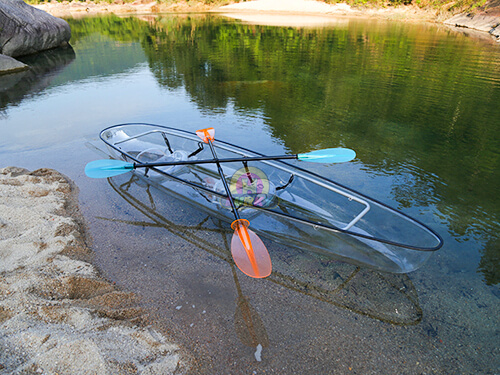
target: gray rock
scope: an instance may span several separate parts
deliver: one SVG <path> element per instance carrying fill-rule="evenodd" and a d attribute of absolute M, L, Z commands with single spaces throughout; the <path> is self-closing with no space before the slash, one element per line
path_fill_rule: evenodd
<path fill-rule="evenodd" d="M 61 19 L 54 17 L 43 11 L 26 4 L 23 0 L 0 0 L 0 53 L 13 57 L 26 55 L 53 48 L 66 44 L 69 40 L 71 36 L 71 31 L 68 23 Z"/>
<path fill-rule="evenodd" d="M 490 33 L 492 35 L 497 38 L 500 38 L 500 16 L 492 16 L 484 14 L 459 14 L 447 20 L 443 23 L 452 26 L 468 28 Z"/>
<path fill-rule="evenodd" d="M 17 72 L 28 69 L 29 67 L 25 64 L 14 59 L 14 58 L 4 55 L 0 54 L 0 75 L 3 74 L 7 74 Z"/>
<path fill-rule="evenodd" d="M 500 43 L 500 25 L 496 27 L 489 31 L 490 34 L 497 38 L 497 39 Z"/>

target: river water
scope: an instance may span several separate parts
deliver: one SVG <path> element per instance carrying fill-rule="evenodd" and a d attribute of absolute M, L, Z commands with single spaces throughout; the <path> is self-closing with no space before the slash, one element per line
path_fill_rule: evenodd
<path fill-rule="evenodd" d="M 0 167 L 14 165 L 31 169 L 49 167 L 65 173 L 79 185 L 81 208 L 88 222 L 97 264 L 104 276 L 139 295 L 151 324 L 169 334 L 185 349 L 194 373 L 240 374 L 351 373 L 470 373 L 499 374 L 500 258 L 499 222 L 500 200 L 500 45 L 437 25 L 337 18 L 321 25 L 289 27 L 247 23 L 214 14 L 120 17 L 111 16 L 68 20 L 72 29 L 71 48 L 54 50 L 22 59 L 32 67 L 32 71 L 0 77 Z M 358 152 L 354 162 L 335 165 L 306 165 L 308 169 L 360 191 L 419 219 L 441 235 L 446 244 L 420 269 L 407 275 L 384 274 L 264 240 L 274 262 L 274 273 L 266 280 L 249 279 L 233 266 L 228 251 L 229 226 L 126 175 L 108 180 L 90 180 L 82 173 L 86 162 L 101 158 L 98 132 L 109 125 L 126 122 L 149 122 L 192 131 L 213 125 L 219 138 L 267 154 L 298 153 L 326 147 L 350 147 Z"/>

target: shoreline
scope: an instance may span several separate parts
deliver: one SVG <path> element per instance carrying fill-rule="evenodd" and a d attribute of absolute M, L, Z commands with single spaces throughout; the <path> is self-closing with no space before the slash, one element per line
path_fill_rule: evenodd
<path fill-rule="evenodd" d="M 383 8 L 370 7 L 362 8 L 353 8 L 345 4 L 328 4 L 317 1 L 313 2 L 324 5 L 313 7 L 310 11 L 312 0 L 292 0 L 285 7 L 282 0 L 269 0 L 251 1 L 220 6 L 208 5 L 200 1 L 181 1 L 171 4 L 158 4 L 155 0 L 145 3 L 138 1 L 131 3 L 118 4 L 114 3 L 110 4 L 98 1 L 88 0 L 84 2 L 70 2 L 66 1 L 59 3 L 50 2 L 33 6 L 57 17 L 81 17 L 106 14 L 127 15 L 137 15 L 167 13 L 197 13 L 201 12 L 222 13 L 234 13 L 283 14 L 301 14 L 311 16 L 328 16 L 332 17 L 345 16 L 422 21 L 437 21 L 441 18 L 437 11 L 424 10 L 414 6 L 402 6 Z"/>
<path fill-rule="evenodd" d="M 120 4 L 114 3 L 110 4 L 99 1 L 87 0 L 83 2 L 51 2 L 32 6 L 47 12 L 56 17 L 70 17 L 75 18 L 108 14 L 114 14 L 118 16 L 131 15 L 153 15 L 165 13 L 217 13 L 236 18 L 241 16 L 244 22 L 249 14 L 253 23 L 266 23 L 266 17 L 286 16 L 290 18 L 304 17 L 303 22 L 281 20 L 278 26 L 313 26 L 317 24 L 312 18 L 333 18 L 346 17 L 393 20 L 404 22 L 427 22 L 445 25 L 457 32 L 476 33 L 481 37 L 489 37 L 494 41 L 500 42 L 500 6 L 494 6 L 485 11 L 474 14 L 454 14 L 437 10 L 424 9 L 411 5 L 400 5 L 383 8 L 373 7 L 354 8 L 342 3 L 332 4 L 308 0 L 257 0 L 245 2 L 233 3 L 223 6 L 208 5 L 201 1 L 181 1 L 167 5 L 154 1 L 146 2 L 139 0 L 129 3 Z"/>
<path fill-rule="evenodd" d="M 118 289 L 114 284 L 103 278 L 92 263 L 93 253 L 89 246 L 88 232 L 78 204 L 78 189 L 75 184 L 57 171 L 45 168 L 31 172 L 23 168 L 7 167 L 0 170 L 0 373 L 52 373 L 65 374 L 88 373 L 98 374 L 117 373 L 129 374 L 140 373 L 184 374 L 188 367 L 187 355 L 174 343 L 147 324 L 147 315 L 139 306 L 138 298 L 132 293 Z"/>

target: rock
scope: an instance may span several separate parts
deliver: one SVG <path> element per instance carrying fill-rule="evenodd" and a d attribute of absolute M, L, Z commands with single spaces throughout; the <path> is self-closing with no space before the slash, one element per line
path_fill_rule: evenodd
<path fill-rule="evenodd" d="M 71 36 L 71 31 L 68 23 L 61 19 L 54 17 L 43 11 L 26 4 L 23 0 L 2 0 L 0 3 L 0 23 L 1 27 L 0 38 L 0 53 L 6 55 L 14 57 L 30 54 L 67 44 Z"/>
<path fill-rule="evenodd" d="M 29 67 L 25 64 L 16 60 L 12 57 L 0 54 L 0 75 L 5 74 L 17 72 L 28 69 Z"/>
<path fill-rule="evenodd" d="M 459 14 L 443 22 L 446 24 L 461 27 L 465 27 L 487 32 L 494 28 L 498 26 L 500 22 L 500 18 L 494 16 L 466 14 Z"/>
<path fill-rule="evenodd" d="M 459 27 L 469 28 L 489 33 L 495 37 L 500 41 L 500 16 L 496 15 L 480 14 L 459 14 L 443 22 L 445 23 L 443 24 Z"/>
<path fill-rule="evenodd" d="M 496 40 L 500 42 L 500 25 L 496 27 L 489 31 L 490 34 L 497 38 L 498 39 Z"/>

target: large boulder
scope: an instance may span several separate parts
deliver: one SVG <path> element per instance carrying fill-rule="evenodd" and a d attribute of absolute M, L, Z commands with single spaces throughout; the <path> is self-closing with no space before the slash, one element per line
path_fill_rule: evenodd
<path fill-rule="evenodd" d="M 57 47 L 61 45 L 67 44 L 71 36 L 71 32 L 69 24 L 62 19 L 54 17 L 43 11 L 26 4 L 23 0 L 0 0 L 0 54 L 8 55 L 13 57 L 26 55 Z"/>
<path fill-rule="evenodd" d="M 488 33 L 495 37 L 498 42 L 500 42 L 500 0 L 487 0 L 483 6 L 478 7 L 474 13 L 462 14 L 458 14 L 448 20 L 444 21 L 444 24 L 478 30 Z"/>
<path fill-rule="evenodd" d="M 500 42 L 500 16 L 494 16 L 486 14 L 458 14 L 448 20 L 444 21 L 444 24 L 450 25 L 458 27 L 463 27 L 477 30 L 487 32 L 496 37 Z"/>

